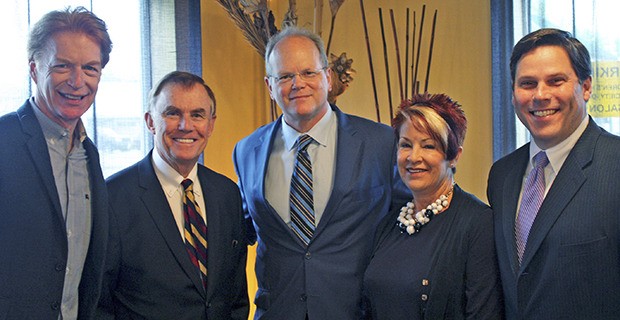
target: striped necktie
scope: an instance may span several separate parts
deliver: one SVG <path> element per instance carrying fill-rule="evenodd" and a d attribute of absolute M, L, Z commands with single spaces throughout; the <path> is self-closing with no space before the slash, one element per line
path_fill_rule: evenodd
<path fill-rule="evenodd" d="M 297 153 L 293 173 L 291 180 L 290 195 L 290 205 L 291 227 L 295 234 L 307 245 L 312 237 L 315 229 L 315 220 L 313 198 L 312 164 L 307 151 L 307 148 L 313 140 L 309 135 L 305 134 L 300 137 L 297 142 Z"/>
<path fill-rule="evenodd" d="M 191 179 L 186 179 L 181 182 L 184 189 L 183 205 L 184 225 L 184 232 L 186 248 L 192 262 L 198 269 L 204 286 L 206 289 L 207 263 L 207 227 L 202 217 L 200 209 L 195 200 L 193 189 L 193 183 Z"/>
<path fill-rule="evenodd" d="M 515 233 L 518 258 L 520 265 L 522 260 L 530 230 L 536 217 L 538 211 L 544 199 L 545 183 L 544 169 L 549 162 L 545 152 L 541 151 L 534 156 L 534 167 L 527 176 L 522 196 L 521 204 L 515 225 Z"/>

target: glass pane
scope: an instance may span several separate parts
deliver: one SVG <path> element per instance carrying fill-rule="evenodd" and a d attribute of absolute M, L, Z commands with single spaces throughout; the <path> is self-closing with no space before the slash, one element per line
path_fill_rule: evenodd
<path fill-rule="evenodd" d="M 143 94 L 141 42 L 141 18 L 139 1 L 103 0 L 93 1 L 93 11 L 106 22 L 113 44 L 113 48 L 109 62 L 103 70 L 96 101 L 86 120 L 92 122 L 95 115 L 97 130 L 92 131 L 100 153 L 103 173 L 106 177 L 136 162 L 144 156 L 146 147 L 144 131 L 145 127 L 143 117 L 144 111 Z"/>

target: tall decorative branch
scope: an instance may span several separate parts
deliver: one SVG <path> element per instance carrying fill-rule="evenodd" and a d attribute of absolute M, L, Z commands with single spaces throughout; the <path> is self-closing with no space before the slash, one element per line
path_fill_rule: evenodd
<path fill-rule="evenodd" d="M 425 12 L 425 5 L 423 5 L 422 10 L 420 26 L 418 41 L 416 57 L 414 74 L 413 83 L 415 89 L 413 94 L 415 94 L 419 92 L 419 82 L 417 81 L 418 69 L 420 55 L 421 43 L 422 39 L 424 22 Z"/>
<path fill-rule="evenodd" d="M 313 23 L 314 27 L 314 31 L 317 35 L 322 36 L 322 32 L 323 8 L 324 1 L 322 0 L 314 0 L 314 21 Z"/>
<path fill-rule="evenodd" d="M 405 80 L 404 87 L 405 97 L 405 101 L 408 97 L 408 86 L 409 54 L 409 36 L 410 14 L 410 10 L 408 7 L 406 10 L 406 28 L 405 49 L 405 77 L 404 75 Z"/>
<path fill-rule="evenodd" d="M 369 61 L 371 77 L 373 89 L 375 104 L 375 108 L 378 122 L 381 122 L 380 117 L 379 103 L 378 102 L 377 91 L 372 60 L 369 37 L 368 32 L 367 24 L 364 7 L 363 0 L 360 0 L 361 11 L 364 30 Z"/>
<path fill-rule="evenodd" d="M 400 102 L 404 100 L 403 88 L 402 71 L 399 45 L 398 43 L 398 39 L 393 9 L 390 9 L 390 15 L 392 28 L 393 32 L 393 36 L 395 44 L 397 67 L 399 83 L 400 98 Z M 391 111 L 390 112 L 390 117 L 394 117 Z"/>
<path fill-rule="evenodd" d="M 334 29 L 336 16 L 338 12 L 338 11 L 344 2 L 344 0 L 331 0 L 329 1 L 331 13 L 331 20 L 330 31 L 328 40 L 326 50 L 329 55 L 330 52 L 330 48 Z"/>
<path fill-rule="evenodd" d="M 391 83 L 389 69 L 388 57 L 386 39 L 384 28 L 384 25 L 382 13 L 382 9 L 378 8 L 380 24 L 380 28 L 381 32 L 383 49 L 385 69 L 386 73 L 386 83 L 387 87 L 388 99 L 390 118 L 391 119 L 393 113 L 393 109 L 391 89 Z"/>
<path fill-rule="evenodd" d="M 426 74 L 424 92 L 428 92 L 428 86 L 430 74 L 430 70 L 432 58 L 433 49 L 434 43 L 435 31 L 437 15 L 437 10 L 435 10 L 432 24 L 432 28 L 430 44 L 429 49 L 428 61 Z"/>

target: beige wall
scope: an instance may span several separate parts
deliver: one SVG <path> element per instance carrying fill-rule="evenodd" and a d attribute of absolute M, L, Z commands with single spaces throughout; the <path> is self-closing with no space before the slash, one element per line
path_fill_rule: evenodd
<path fill-rule="evenodd" d="M 428 0 L 426 11 L 423 50 L 418 78 L 424 77 L 426 68 L 427 48 L 433 11 L 437 8 L 438 14 L 429 91 L 446 93 L 462 104 L 467 116 L 469 123 L 463 154 L 458 164 L 457 181 L 463 188 L 485 201 L 486 177 L 492 161 L 491 65 L 490 30 L 490 1 L 472 1 L 450 0 L 436 1 Z M 215 130 L 205 154 L 206 164 L 215 170 L 223 173 L 236 180 L 231 158 L 231 154 L 236 142 L 270 120 L 268 111 L 269 97 L 264 85 L 264 65 L 260 56 L 242 35 L 215 0 L 202 0 L 203 77 L 214 89 L 218 105 L 218 117 Z M 376 120 L 374 100 L 359 1 L 347 0 L 341 7 L 336 21 L 334 35 L 330 51 L 337 54 L 344 52 L 354 60 L 353 67 L 357 72 L 350 87 L 338 100 L 338 106 L 345 112 Z M 387 37 L 393 101 L 394 106 L 399 105 L 398 80 L 389 13 L 389 9 L 394 9 L 399 35 L 401 58 L 404 65 L 404 54 L 405 11 L 407 6 L 416 11 L 419 26 L 422 5 L 421 1 L 384 0 L 380 1 L 365 1 L 365 9 L 369 32 L 382 121 L 388 124 L 388 100 L 378 8 L 382 7 Z M 299 25 L 312 29 L 314 0 L 297 1 Z M 278 26 L 288 3 L 288 0 L 270 0 L 270 5 L 274 11 Z M 329 0 L 324 0 L 323 37 L 327 43 L 330 21 Z M 253 252 L 250 252 L 249 272 L 252 276 Z"/>

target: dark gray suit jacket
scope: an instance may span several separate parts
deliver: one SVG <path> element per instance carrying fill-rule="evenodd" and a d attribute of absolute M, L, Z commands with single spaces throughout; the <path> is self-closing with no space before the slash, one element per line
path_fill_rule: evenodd
<path fill-rule="evenodd" d="M 393 184 L 398 183 L 404 188 L 400 179 L 395 180 L 395 169 L 396 145 L 394 131 L 387 126 L 357 117 L 344 114 L 332 105 L 338 122 L 335 173 L 332 192 L 312 240 L 307 248 L 291 230 L 265 198 L 264 182 L 274 138 L 281 124 L 280 119 L 260 128 L 237 144 L 233 156 L 243 198 L 250 232 L 256 232 L 255 237 L 250 236 L 250 243 L 258 237 L 256 271 L 258 290 L 255 299 L 257 319 L 273 319 L 304 320 L 307 313 L 310 319 L 358 319 L 361 315 L 361 290 L 363 275 L 371 254 L 374 231 L 379 221 L 389 211 Z M 404 196 L 397 201 L 402 203 Z M 407 198 L 411 193 L 405 192 Z"/>
<path fill-rule="evenodd" d="M 207 288 L 206 293 L 197 270 L 191 262 L 167 200 L 151 163 L 151 152 L 144 159 L 132 166 L 108 178 L 107 183 L 110 195 L 111 234 L 110 249 L 107 257 L 102 300 L 99 307 L 99 318 L 140 319 L 247 319 L 249 308 L 245 268 L 247 253 L 242 207 L 238 188 L 233 181 L 201 165 L 198 166 L 198 175 L 204 195 L 208 232 Z"/>
<path fill-rule="evenodd" d="M 514 234 L 515 217 L 522 180 L 529 160 L 529 143 L 495 163 L 490 171 L 487 194 L 495 216 L 496 243 L 506 304 L 507 319 L 617 319 L 620 315 L 620 138 L 603 131 L 590 117 L 588 126 L 568 156 L 544 200 L 531 229 L 521 266 L 518 268 Z"/>
<path fill-rule="evenodd" d="M 31 104 L 27 101 L 18 111 L 0 117 L 0 319 L 44 319 L 57 320 L 59 315 L 67 260 L 67 235 L 46 141 Z M 92 223 L 91 238 L 79 289 L 79 319 L 88 319 L 92 317 L 100 293 L 108 230 L 107 194 L 96 147 L 88 137 L 83 143 L 88 156 L 88 167 L 91 190 L 91 205 Z"/>

